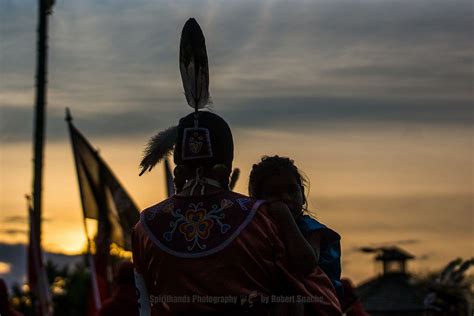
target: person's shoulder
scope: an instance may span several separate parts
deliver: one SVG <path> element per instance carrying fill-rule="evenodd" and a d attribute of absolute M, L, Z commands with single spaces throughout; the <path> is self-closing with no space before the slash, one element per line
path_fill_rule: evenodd
<path fill-rule="evenodd" d="M 254 214 L 251 222 L 252 225 L 265 226 L 272 226 L 273 230 L 274 223 L 269 211 L 270 205 L 267 201 L 263 200 L 259 200 L 248 196 L 243 194 L 232 191 L 227 191 L 223 194 L 225 198 L 230 199 L 236 202 L 240 208 L 245 211 L 250 211 Z"/>
<path fill-rule="evenodd" d="M 297 224 L 300 229 L 303 233 L 309 233 L 318 232 L 322 230 L 323 229 L 328 228 L 323 224 L 314 218 L 309 215 L 305 214 L 306 215 L 302 215 L 297 221 Z"/>
<path fill-rule="evenodd" d="M 341 237 L 339 233 L 332 229 L 328 227 L 326 227 L 324 237 L 325 235 L 325 238 L 328 243 L 332 243 L 336 242 L 339 243 L 341 239 Z"/>
<path fill-rule="evenodd" d="M 143 209 L 141 213 L 147 213 L 152 212 L 155 210 L 163 208 L 165 206 L 173 201 L 174 196 L 172 196 L 158 203 L 152 205 Z"/>
<path fill-rule="evenodd" d="M 312 234 L 319 234 L 323 242 L 330 243 L 340 241 L 341 237 L 336 231 L 309 215 L 305 214 L 298 219 L 297 224 L 303 234 L 309 235 Z"/>
<path fill-rule="evenodd" d="M 228 199 L 234 201 L 239 206 L 241 210 L 245 211 L 249 211 L 256 212 L 256 211 L 261 209 L 262 204 L 265 204 L 265 201 L 252 198 L 246 195 L 231 191 L 227 191 L 223 193 L 223 197 L 224 199 Z"/>
<path fill-rule="evenodd" d="M 146 208 L 141 211 L 140 216 L 143 220 L 143 218 L 151 219 L 156 216 L 156 215 L 160 210 L 165 209 L 169 207 L 173 207 L 174 197 L 175 196 L 172 196 L 160 202 L 150 206 Z"/>
<path fill-rule="evenodd" d="M 222 193 L 225 198 L 229 198 L 236 201 L 243 201 L 247 203 L 251 203 L 253 204 L 258 201 L 246 195 L 232 191 L 226 191 Z"/>
<path fill-rule="evenodd" d="M 145 222 L 148 223 L 152 222 L 156 218 L 158 214 L 161 210 L 165 210 L 169 207 L 173 207 L 173 197 L 164 200 L 160 202 L 150 206 L 144 209 L 140 212 L 140 217 L 138 221 L 135 225 L 133 230 L 133 234 L 138 237 L 138 236 L 143 235 L 144 231 L 144 225 L 146 226 Z"/>
<path fill-rule="evenodd" d="M 253 199 L 248 196 L 237 192 L 231 191 L 225 191 L 224 194 L 226 194 L 230 196 L 232 196 L 236 198 L 240 198 Z"/>

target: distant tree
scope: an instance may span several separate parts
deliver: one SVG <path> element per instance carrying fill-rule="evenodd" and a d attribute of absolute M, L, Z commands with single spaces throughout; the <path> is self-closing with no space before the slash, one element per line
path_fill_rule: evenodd
<path fill-rule="evenodd" d="M 12 296 L 11 300 L 13 308 L 21 313 L 25 316 L 34 316 L 34 312 L 32 304 L 32 298 L 27 288 L 23 288 L 17 284 L 12 285 L 12 292 L 11 296 Z"/>
<path fill-rule="evenodd" d="M 85 262 L 78 263 L 71 269 L 67 266 L 60 267 L 49 260 L 45 266 L 49 282 L 52 295 L 54 314 L 56 316 L 83 316 L 86 312 L 86 300 L 90 285 L 90 274 Z M 22 286 L 15 284 L 12 289 L 12 304 L 15 309 L 27 316 L 35 316 L 33 307 L 34 297 L 26 285 Z"/>
<path fill-rule="evenodd" d="M 472 315 L 472 307 L 471 303 L 474 296 L 472 289 L 473 284 L 473 280 L 472 276 L 468 276 L 467 272 L 474 263 L 474 259 L 464 260 L 459 258 L 449 262 L 449 264 L 439 272 L 433 273 L 418 277 L 418 282 L 428 289 L 429 293 L 425 299 L 425 305 L 429 311 L 428 315 L 451 315 L 455 316 L 462 315 Z"/>
<path fill-rule="evenodd" d="M 81 316 L 86 314 L 86 297 L 87 299 L 91 283 L 89 270 L 84 263 L 78 263 L 71 272 L 69 269 L 65 268 L 59 270 L 56 274 L 52 273 L 50 274 L 54 277 L 51 288 L 53 296 L 54 312 L 54 316 L 60 316 L 64 315 L 71 316 Z"/>
<path fill-rule="evenodd" d="M 85 255 L 84 260 L 78 263 L 73 267 L 65 266 L 60 267 L 56 264 L 48 260 L 45 265 L 47 275 L 52 295 L 54 316 L 81 316 L 86 315 L 87 301 L 91 287 L 91 276 Z M 12 305 L 14 309 L 24 314 L 24 316 L 34 316 L 33 302 L 35 301 L 33 294 L 29 291 L 28 286 L 15 284 L 12 289 Z M 125 259 L 121 253 L 111 256 L 111 263 L 113 267 Z"/>

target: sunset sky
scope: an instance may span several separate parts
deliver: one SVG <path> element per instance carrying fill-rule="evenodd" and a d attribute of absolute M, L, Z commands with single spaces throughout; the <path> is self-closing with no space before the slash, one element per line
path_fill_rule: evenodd
<path fill-rule="evenodd" d="M 75 124 L 100 152 L 141 209 L 164 199 L 162 165 L 153 173 L 138 177 L 138 166 L 143 148 L 150 136 L 171 125 L 192 110 L 185 103 L 178 65 L 179 39 L 183 24 L 190 17 L 196 17 L 205 34 L 210 66 L 210 90 L 214 104 L 212 110 L 226 119 L 233 128 L 236 154 L 234 164 L 243 171 L 236 190 L 245 194 L 250 166 L 267 153 L 290 156 L 310 179 L 310 208 L 322 222 L 338 231 L 342 236 L 344 275 L 360 281 L 374 275 L 371 257 L 357 252 L 356 247 L 401 241 L 400 245 L 418 257 L 410 267 L 415 272 L 439 269 L 451 259 L 460 256 L 466 258 L 474 256 L 473 171 L 473 10 L 472 1 L 409 0 L 237 1 L 176 1 L 146 0 L 126 1 L 58 0 L 50 18 L 47 127 L 45 163 L 43 242 L 46 250 L 75 254 L 83 249 L 85 240 L 76 174 L 64 116 L 65 106 L 71 109 Z M 27 227 L 25 194 L 30 193 L 32 181 L 32 147 L 37 8 L 34 0 L 3 0 L 0 5 L 0 145 L 0 244 L 26 243 Z M 12 269 L 4 254 L 0 253 L 0 275 Z"/>

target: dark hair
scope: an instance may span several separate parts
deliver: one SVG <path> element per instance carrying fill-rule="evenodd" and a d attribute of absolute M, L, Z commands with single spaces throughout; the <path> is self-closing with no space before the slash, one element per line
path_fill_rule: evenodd
<path fill-rule="evenodd" d="M 249 196 L 256 198 L 262 198 L 263 184 L 265 180 L 274 175 L 284 172 L 289 172 L 295 179 L 300 186 L 303 194 L 303 198 L 304 202 L 303 209 L 306 210 L 307 204 L 306 194 L 309 192 L 309 182 L 304 173 L 295 166 L 294 161 L 287 157 L 281 157 L 277 155 L 273 156 L 263 156 L 260 162 L 253 165 L 249 179 Z"/>

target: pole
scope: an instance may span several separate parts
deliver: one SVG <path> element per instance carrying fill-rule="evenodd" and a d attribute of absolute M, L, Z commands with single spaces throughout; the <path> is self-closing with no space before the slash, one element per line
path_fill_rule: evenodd
<path fill-rule="evenodd" d="M 34 169 L 33 192 L 34 227 L 40 246 L 42 233 L 41 229 L 42 207 L 42 193 L 43 171 L 43 157 L 44 153 L 45 129 L 46 93 L 47 71 L 47 41 L 48 21 L 47 17 L 49 9 L 47 0 L 39 0 L 38 13 L 39 18 L 38 23 L 37 56 L 36 83 L 36 97 L 34 129 Z"/>
<path fill-rule="evenodd" d="M 87 226 L 86 218 L 84 215 L 83 219 L 84 229 L 87 240 L 87 252 L 86 254 L 89 265 L 91 272 L 91 279 L 94 302 L 94 305 L 97 311 L 99 311 L 101 307 L 101 299 L 97 277 L 97 273 L 92 252 L 91 242 Z M 71 115 L 70 110 L 66 107 L 66 115 L 65 120 L 67 121 L 73 153 L 76 170 L 78 174 L 78 180 L 79 178 L 79 168 L 78 155 L 74 146 L 73 133 L 72 129 L 73 129 L 72 121 L 73 119 Z M 83 202 L 82 190 L 80 188 L 81 202 Z M 79 180 L 79 187 L 81 187 L 81 184 Z"/>
<path fill-rule="evenodd" d="M 94 301 L 94 305 L 96 309 L 96 311 L 99 311 L 101 307 L 101 300 L 100 293 L 98 285 L 97 275 L 93 256 L 92 255 L 91 246 L 91 242 L 89 236 L 86 220 L 84 217 L 84 227 L 87 240 L 87 252 L 86 254 L 88 262 L 90 267 L 91 273 L 91 279 Z"/>

